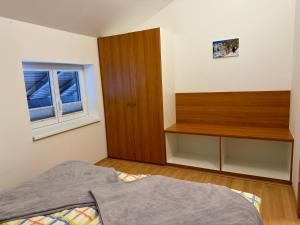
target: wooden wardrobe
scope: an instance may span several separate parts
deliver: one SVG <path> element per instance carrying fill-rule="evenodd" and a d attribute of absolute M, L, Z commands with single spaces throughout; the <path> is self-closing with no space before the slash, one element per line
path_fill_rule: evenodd
<path fill-rule="evenodd" d="M 107 37 L 102 37 L 98 39 L 100 59 L 102 85 L 104 102 L 108 153 L 108 157 L 144 162 L 148 162 L 158 164 L 166 164 L 166 159 L 163 108 L 162 74 L 160 29 L 149 30 Z"/>

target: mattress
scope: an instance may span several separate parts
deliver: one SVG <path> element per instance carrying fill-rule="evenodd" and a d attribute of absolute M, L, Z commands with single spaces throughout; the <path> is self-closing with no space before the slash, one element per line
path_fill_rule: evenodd
<path fill-rule="evenodd" d="M 82 208 L 78 208 L 65 210 L 60 212 L 49 215 L 35 217 L 27 219 L 23 219 L 9 222 L 2 224 L 5 225 L 61 225 L 65 224 L 70 225 L 101 225 L 98 213 L 95 207 L 84 207 Z M 232 191 L 236 192 L 242 196 L 254 205 L 258 211 L 260 211 L 261 199 L 253 194 L 232 189 Z M 145 178 L 148 175 L 133 175 L 119 172 L 118 175 L 119 179 L 125 182 L 130 182 Z"/>

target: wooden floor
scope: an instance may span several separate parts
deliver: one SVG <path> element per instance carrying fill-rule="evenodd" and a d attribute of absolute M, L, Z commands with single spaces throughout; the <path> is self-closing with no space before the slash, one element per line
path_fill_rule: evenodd
<path fill-rule="evenodd" d="M 133 174 L 153 174 L 162 175 L 185 180 L 204 183 L 210 183 L 227 186 L 227 187 L 243 191 L 252 193 L 262 198 L 262 205 L 261 212 L 263 219 L 265 225 L 300 225 L 300 220 L 297 220 L 296 213 L 296 205 L 294 195 L 291 186 L 287 185 L 267 182 L 251 180 L 240 178 L 232 177 L 188 169 L 179 168 L 171 166 L 161 166 L 120 160 L 110 159 L 105 159 L 96 164 L 100 166 L 114 167 L 116 170 Z"/>

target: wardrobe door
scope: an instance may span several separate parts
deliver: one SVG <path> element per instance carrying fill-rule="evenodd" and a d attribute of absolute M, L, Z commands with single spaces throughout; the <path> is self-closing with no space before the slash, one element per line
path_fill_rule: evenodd
<path fill-rule="evenodd" d="M 101 71 L 102 84 L 104 104 L 105 113 L 108 154 L 108 157 L 124 159 L 135 160 L 133 116 L 133 104 L 132 93 L 133 89 L 131 85 L 130 58 L 128 54 L 131 50 L 132 42 L 132 38 L 127 35 L 121 35 L 112 37 L 100 38 L 98 40 L 100 57 Z"/>
<path fill-rule="evenodd" d="M 163 121 L 162 83 L 161 70 L 160 29 L 153 29 L 144 31 L 132 33 L 132 37 L 134 41 L 133 50 L 133 57 L 131 62 L 132 66 L 131 70 L 134 76 L 133 82 L 135 105 L 134 109 L 135 155 L 137 161 L 148 162 L 159 164 L 166 164 L 165 139 Z"/>

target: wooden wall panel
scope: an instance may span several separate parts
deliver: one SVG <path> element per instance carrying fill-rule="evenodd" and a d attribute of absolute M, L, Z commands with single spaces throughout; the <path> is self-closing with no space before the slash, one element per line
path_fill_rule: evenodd
<path fill-rule="evenodd" d="M 264 91 L 262 92 L 231 92 L 209 93 L 180 93 L 176 94 L 176 107 L 177 123 L 211 124 L 217 125 L 244 126 L 264 127 L 285 128 L 289 127 L 290 95 L 290 91 Z"/>

